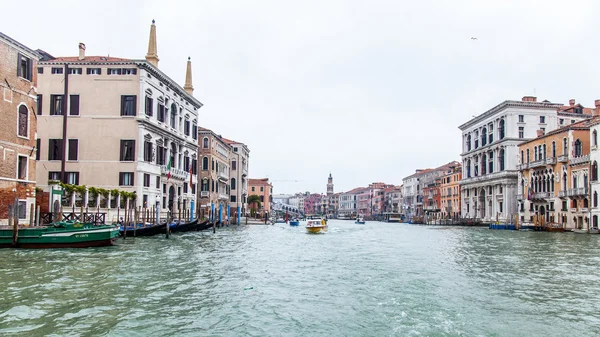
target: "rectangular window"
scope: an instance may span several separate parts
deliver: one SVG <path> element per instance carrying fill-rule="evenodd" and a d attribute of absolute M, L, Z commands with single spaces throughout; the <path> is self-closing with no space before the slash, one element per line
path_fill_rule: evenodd
<path fill-rule="evenodd" d="M 143 184 L 144 187 L 150 187 L 150 174 L 146 174 L 146 172 L 143 177 L 144 177 Z"/>
<path fill-rule="evenodd" d="M 31 81 L 32 79 L 32 67 L 33 63 L 31 59 L 21 54 L 18 54 L 18 76 L 28 80 Z"/>
<path fill-rule="evenodd" d="M 18 203 L 18 218 L 21 219 L 26 219 L 27 206 L 27 202 L 24 200 L 19 200 Z"/>
<path fill-rule="evenodd" d="M 145 141 L 144 144 L 144 161 L 149 162 L 153 162 L 153 145 L 151 142 Z"/>
<path fill-rule="evenodd" d="M 539 117 L 540 119 L 540 123 L 545 123 L 545 116 L 541 116 Z"/>
<path fill-rule="evenodd" d="M 236 170 L 237 168 L 237 161 L 232 161 L 231 166 L 231 170 Z"/>
<path fill-rule="evenodd" d="M 163 193 L 167 193 L 166 190 L 166 184 L 163 184 Z"/>
<path fill-rule="evenodd" d="M 42 115 L 43 97 L 43 95 L 42 94 L 38 94 L 37 97 L 37 115 Z"/>
<path fill-rule="evenodd" d="M 559 125 L 564 125 L 564 119 L 559 119 Z"/>
<path fill-rule="evenodd" d="M 190 121 L 186 119 L 184 123 L 184 134 L 187 136 L 191 135 L 190 134 Z"/>
<path fill-rule="evenodd" d="M 159 103 L 158 106 L 158 110 L 157 117 L 158 121 L 163 122 L 164 122 L 165 118 L 165 107 L 163 104 Z"/>
<path fill-rule="evenodd" d="M 197 133 L 198 133 L 197 129 L 197 125 L 195 124 L 193 124 L 192 127 L 192 136 L 195 141 L 197 138 Z"/>
<path fill-rule="evenodd" d="M 137 73 L 137 68 L 124 68 L 122 69 L 121 70 L 121 74 L 124 75 L 136 75 Z"/>
<path fill-rule="evenodd" d="M 78 139 L 69 139 L 68 142 L 68 156 L 67 160 L 72 161 L 77 161 L 78 159 Z"/>
<path fill-rule="evenodd" d="M 48 178 L 49 181 L 59 181 L 61 180 L 60 176 L 60 172 L 54 171 L 49 171 Z"/>
<path fill-rule="evenodd" d="M 70 95 L 69 108 L 69 115 L 79 115 L 79 95 Z"/>
<path fill-rule="evenodd" d="M 74 75 L 81 75 L 82 73 L 82 68 L 69 68 L 69 74 Z"/>
<path fill-rule="evenodd" d="M 236 202 L 236 195 L 231 195 L 230 198 L 230 202 Z"/>
<path fill-rule="evenodd" d="M 52 67 L 51 72 L 53 74 L 63 74 L 63 68 L 59 67 Z"/>
<path fill-rule="evenodd" d="M 191 171 L 190 170 L 190 158 L 186 156 L 184 158 L 184 170 L 187 172 Z"/>
<path fill-rule="evenodd" d="M 499 212 L 502 213 L 503 213 L 503 203 L 501 200 L 499 203 Z"/>
<path fill-rule="evenodd" d="M 18 157 L 17 174 L 17 179 L 22 180 L 27 180 L 27 171 L 28 157 L 19 155 Z"/>
<path fill-rule="evenodd" d="M 156 176 L 156 188 L 159 189 L 160 189 L 160 176 Z"/>
<path fill-rule="evenodd" d="M 160 146 L 157 146 L 157 164 L 160 165 L 164 165 L 165 163 L 165 148 Z"/>
<path fill-rule="evenodd" d="M 235 151 L 233 152 L 238 152 L 238 148 L 236 147 L 235 146 L 233 150 Z"/>
<path fill-rule="evenodd" d="M 64 96 L 62 95 L 51 95 L 50 115 L 63 115 L 63 100 Z"/>
<path fill-rule="evenodd" d="M 263 202 L 264 202 L 264 197 L 262 194 L 260 197 L 260 201 Z"/>
<path fill-rule="evenodd" d="M 137 96 L 135 95 L 122 95 L 121 98 L 121 116 L 136 116 L 136 110 Z"/>
<path fill-rule="evenodd" d="M 191 187 L 191 193 L 194 194 L 196 193 L 196 184 L 192 184 Z"/>
<path fill-rule="evenodd" d="M 251 191 L 254 192 L 255 192 L 255 187 L 251 187 Z"/>
<path fill-rule="evenodd" d="M 75 185 L 79 185 L 79 172 L 65 172 L 66 174 L 66 183 L 68 184 Z"/>
<path fill-rule="evenodd" d="M 135 159 L 135 140 L 121 140 L 120 145 L 120 161 L 134 161 Z"/>
<path fill-rule="evenodd" d="M 186 182 L 183 186 L 183 191 L 184 193 L 188 193 L 188 185 Z"/>
<path fill-rule="evenodd" d="M 101 75 L 101 68 L 87 68 L 86 73 L 87 71 L 87 75 Z"/>
<path fill-rule="evenodd" d="M 107 70 L 107 74 L 110 75 L 121 75 L 121 69 L 119 68 L 110 68 L 108 69 Z"/>
<path fill-rule="evenodd" d="M 197 161 L 196 159 L 192 159 L 192 174 L 197 174 Z"/>
<path fill-rule="evenodd" d="M 62 139 L 49 139 L 48 160 L 62 160 L 62 152 L 63 148 L 62 143 Z"/>
<path fill-rule="evenodd" d="M 119 175 L 119 186 L 133 186 L 134 184 L 134 176 L 133 172 L 120 172 Z"/>
<path fill-rule="evenodd" d="M 36 140 L 36 160 L 40 160 L 41 152 L 41 140 L 42 139 L 38 138 Z"/>
<path fill-rule="evenodd" d="M 143 206 L 144 208 L 148 207 L 148 196 L 149 195 L 145 194 L 143 196 Z"/>
<path fill-rule="evenodd" d="M 43 69 L 45 68 L 41 67 L 38 67 L 37 70 L 38 70 L 38 74 L 43 74 Z"/>
<path fill-rule="evenodd" d="M 534 211 L 534 206 L 533 202 L 530 202 L 530 211 Z"/>
<path fill-rule="evenodd" d="M 25 105 L 21 105 L 18 109 L 18 136 L 24 137 L 28 137 L 29 115 L 29 111 Z"/>
<path fill-rule="evenodd" d="M 518 122 L 523 123 L 524 121 L 524 115 L 518 115 Z"/>
<path fill-rule="evenodd" d="M 261 185 L 260 190 L 261 193 L 262 191 L 263 193 L 264 189 Z"/>
<path fill-rule="evenodd" d="M 519 138 L 522 138 L 520 139 L 524 138 L 524 127 L 519 127 Z"/>
<path fill-rule="evenodd" d="M 146 95 L 145 102 L 145 111 L 146 115 L 151 116 L 153 116 L 153 100 L 151 97 L 147 97 Z"/>

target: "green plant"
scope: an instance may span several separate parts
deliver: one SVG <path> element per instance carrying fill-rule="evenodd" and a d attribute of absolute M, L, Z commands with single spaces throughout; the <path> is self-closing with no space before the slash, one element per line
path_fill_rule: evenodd
<path fill-rule="evenodd" d="M 109 196 L 109 192 L 110 194 L 109 190 L 102 188 L 98 188 L 97 190 L 99 194 L 103 196 L 106 200 Z"/>
<path fill-rule="evenodd" d="M 60 181 L 56 180 L 49 180 L 48 183 L 50 185 L 60 185 Z"/>
<path fill-rule="evenodd" d="M 94 187 L 90 187 L 88 188 L 89 196 L 91 196 L 92 198 L 96 198 L 99 194 L 99 189 Z"/>
<path fill-rule="evenodd" d="M 85 195 L 87 189 L 85 185 L 77 185 L 73 187 L 73 190 L 78 194 L 80 198 L 83 198 Z"/>
<path fill-rule="evenodd" d="M 110 193 L 113 198 L 116 198 L 120 193 L 121 192 L 117 189 L 114 189 L 110 190 Z"/>
<path fill-rule="evenodd" d="M 35 188 L 36 194 L 39 193 L 43 192 L 43 189 L 39 187 L 37 187 Z"/>

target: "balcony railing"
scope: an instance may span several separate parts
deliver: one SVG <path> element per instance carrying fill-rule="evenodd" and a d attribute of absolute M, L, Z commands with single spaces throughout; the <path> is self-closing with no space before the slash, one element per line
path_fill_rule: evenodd
<path fill-rule="evenodd" d="M 469 183 L 474 183 L 487 180 L 505 178 L 512 177 L 517 178 L 518 174 L 516 171 L 498 171 L 500 172 L 495 172 L 490 174 L 486 174 L 486 175 L 462 179 L 460 183 L 462 185 Z"/>
<path fill-rule="evenodd" d="M 186 171 L 181 169 L 172 167 L 169 169 L 167 169 L 167 165 L 162 165 L 161 168 L 161 174 L 165 176 L 170 172 L 171 173 L 171 177 L 178 179 L 185 180 L 189 179 L 189 172 Z"/>
<path fill-rule="evenodd" d="M 558 156 L 558 162 L 567 162 L 568 160 L 568 156 L 566 155 L 560 155 L 562 156 Z"/>
<path fill-rule="evenodd" d="M 218 195 L 219 200 L 228 200 L 229 198 L 230 197 L 226 194 L 220 193 Z"/>
<path fill-rule="evenodd" d="M 578 188 L 573 188 L 568 190 L 568 196 L 571 197 L 582 196 L 586 196 L 588 193 L 588 188 L 586 187 L 582 187 Z"/>
<path fill-rule="evenodd" d="M 568 191 L 566 190 L 563 190 L 559 191 L 559 197 L 563 198 L 567 196 L 568 195 Z"/>
<path fill-rule="evenodd" d="M 552 158 L 547 158 L 546 160 L 546 164 L 549 165 L 556 164 L 556 157 L 550 157 Z"/>
<path fill-rule="evenodd" d="M 575 157 L 571 159 L 571 165 L 575 165 L 587 162 L 589 162 L 589 154 L 581 156 L 578 157 Z"/>
<path fill-rule="evenodd" d="M 209 196 L 209 191 L 201 191 L 200 193 L 200 197 L 203 198 L 208 198 Z"/>
<path fill-rule="evenodd" d="M 589 209 L 587 208 L 581 208 L 580 211 L 584 213 L 588 213 L 589 211 Z"/>
<path fill-rule="evenodd" d="M 530 170 L 532 168 L 540 167 L 546 165 L 545 161 L 543 160 L 539 160 L 532 162 L 529 165 Z"/>
<path fill-rule="evenodd" d="M 522 163 L 524 164 L 518 164 L 516 167 L 517 170 L 523 170 L 528 169 L 528 164 L 526 163 Z"/>
<path fill-rule="evenodd" d="M 243 167 L 242 170 L 242 176 L 247 176 L 248 172 L 248 171 L 247 167 Z"/>
<path fill-rule="evenodd" d="M 533 195 L 533 199 L 537 200 L 541 200 L 546 199 L 551 197 L 551 193 L 549 192 L 538 192 L 540 193 L 536 193 Z"/>
<path fill-rule="evenodd" d="M 222 172 L 218 172 L 218 179 L 226 182 L 229 180 L 229 174 L 227 172 L 221 171 Z"/>

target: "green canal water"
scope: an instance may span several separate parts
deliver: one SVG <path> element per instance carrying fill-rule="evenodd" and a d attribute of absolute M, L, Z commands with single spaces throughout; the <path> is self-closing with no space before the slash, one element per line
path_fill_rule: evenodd
<path fill-rule="evenodd" d="M 74 250 L 0 250 L 0 336 L 379 336 L 600 336 L 600 235 L 498 231 L 481 228 L 445 228 L 369 222 L 364 226 L 342 221 L 331 221 L 328 234 L 314 235 L 286 225 L 233 227 L 211 232 L 176 235 L 167 240 L 162 237 L 128 239 L 116 247 Z"/>

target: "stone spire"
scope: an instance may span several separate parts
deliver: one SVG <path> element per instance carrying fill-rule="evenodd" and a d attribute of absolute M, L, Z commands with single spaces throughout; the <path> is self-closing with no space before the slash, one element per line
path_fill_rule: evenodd
<path fill-rule="evenodd" d="M 192 75 L 191 61 L 190 57 L 188 57 L 186 73 L 184 89 L 187 93 L 191 95 L 193 94 Z"/>
<path fill-rule="evenodd" d="M 331 174 L 331 172 L 328 178 L 327 189 L 327 196 L 334 194 L 334 191 L 333 178 Z"/>
<path fill-rule="evenodd" d="M 158 64 L 159 60 L 157 53 L 157 47 L 156 30 L 155 21 L 153 18 L 150 33 L 148 48 L 148 52 L 146 56 L 146 60 L 153 65 L 158 68 Z"/>

